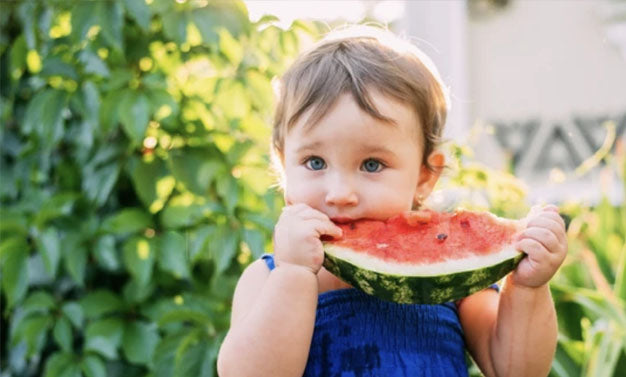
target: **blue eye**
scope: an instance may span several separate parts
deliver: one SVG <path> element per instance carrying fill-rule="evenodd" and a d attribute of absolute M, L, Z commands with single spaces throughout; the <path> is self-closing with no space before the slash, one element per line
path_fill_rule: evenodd
<path fill-rule="evenodd" d="M 382 170 L 383 166 L 381 162 L 374 159 L 368 159 L 363 162 L 362 167 L 365 171 L 372 173 Z"/>
<path fill-rule="evenodd" d="M 312 170 L 319 170 L 323 169 L 326 165 L 324 160 L 318 157 L 309 157 L 311 158 L 307 159 L 306 164 L 307 168 L 311 169 Z"/>

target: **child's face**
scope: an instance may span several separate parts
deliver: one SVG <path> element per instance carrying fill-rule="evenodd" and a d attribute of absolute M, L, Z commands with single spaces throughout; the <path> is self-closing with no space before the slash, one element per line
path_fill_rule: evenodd
<path fill-rule="evenodd" d="M 307 113 L 286 135 L 284 149 L 285 199 L 287 204 L 304 203 L 326 214 L 334 221 L 340 222 L 363 218 L 383 220 L 410 209 L 419 194 L 426 196 L 437 179 L 422 164 L 422 144 L 417 127 L 418 118 L 408 106 L 377 93 L 373 92 L 371 96 L 375 106 L 381 114 L 395 120 L 395 125 L 374 118 L 360 109 L 350 94 L 344 94 L 318 124 L 305 128 Z"/>

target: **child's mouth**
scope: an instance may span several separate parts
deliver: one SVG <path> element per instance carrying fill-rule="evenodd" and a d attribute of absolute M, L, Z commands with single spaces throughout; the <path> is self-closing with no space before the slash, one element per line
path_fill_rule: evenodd
<path fill-rule="evenodd" d="M 330 219 L 335 223 L 343 224 L 355 221 L 356 220 L 351 218 L 345 217 L 334 217 Z"/>

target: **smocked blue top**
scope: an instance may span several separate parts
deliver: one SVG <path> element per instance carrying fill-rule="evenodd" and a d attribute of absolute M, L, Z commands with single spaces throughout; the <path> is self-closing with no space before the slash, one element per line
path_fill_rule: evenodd
<path fill-rule="evenodd" d="M 456 306 L 453 302 L 438 305 L 398 304 L 381 300 L 353 288 L 324 292 L 319 295 L 313 337 L 304 376 L 352 377 L 441 376 L 468 376 L 468 370 L 465 357 L 465 344 Z M 271 271 L 274 267 L 273 255 L 267 254 L 262 257 Z"/>

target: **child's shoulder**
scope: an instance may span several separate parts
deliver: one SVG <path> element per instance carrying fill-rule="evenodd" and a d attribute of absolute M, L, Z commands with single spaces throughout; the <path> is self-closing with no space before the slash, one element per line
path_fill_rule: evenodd
<path fill-rule="evenodd" d="M 253 282 L 257 282 L 261 280 L 265 280 L 269 275 L 270 271 L 270 268 L 268 268 L 268 265 L 264 259 L 259 258 L 246 267 L 243 272 L 239 279 L 238 285 L 244 283 Z"/>
<path fill-rule="evenodd" d="M 265 281 L 268 277 L 270 272 L 264 260 L 258 259 L 246 267 L 238 281 L 234 293 L 232 307 L 232 317 L 231 322 L 236 322 L 239 317 L 246 312 L 248 308 L 252 305 L 256 298 Z"/>

